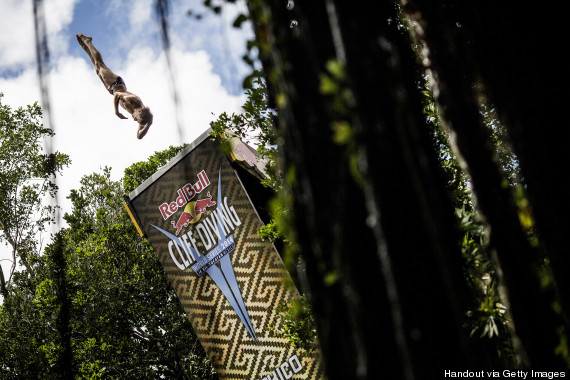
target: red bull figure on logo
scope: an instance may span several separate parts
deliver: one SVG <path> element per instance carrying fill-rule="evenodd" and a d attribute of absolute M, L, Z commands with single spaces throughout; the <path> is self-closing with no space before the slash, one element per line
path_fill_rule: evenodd
<path fill-rule="evenodd" d="M 175 235 L 178 236 L 180 232 L 183 227 L 187 227 L 194 218 L 189 212 L 185 211 L 181 214 L 181 215 L 177 222 L 171 221 L 171 223 L 176 229 Z"/>
<path fill-rule="evenodd" d="M 205 212 L 206 208 L 214 205 L 217 203 L 214 201 L 212 201 L 212 197 L 209 191 L 207 194 L 207 198 L 206 198 L 196 201 L 195 212 L 196 210 L 196 216 L 197 216 Z"/>

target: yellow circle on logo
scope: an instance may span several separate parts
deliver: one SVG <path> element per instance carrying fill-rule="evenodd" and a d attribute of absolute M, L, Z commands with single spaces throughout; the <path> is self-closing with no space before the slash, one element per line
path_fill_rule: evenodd
<path fill-rule="evenodd" d="M 191 214 L 193 218 L 190 222 L 190 224 L 194 224 L 198 222 L 200 220 L 201 216 L 201 214 L 200 214 L 196 217 L 195 207 L 196 205 L 196 201 L 191 201 L 185 206 L 184 211 L 189 213 Z"/>

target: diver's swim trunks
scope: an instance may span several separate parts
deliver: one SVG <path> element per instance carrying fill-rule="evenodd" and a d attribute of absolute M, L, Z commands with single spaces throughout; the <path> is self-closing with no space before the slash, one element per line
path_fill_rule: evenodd
<path fill-rule="evenodd" d="M 115 82 L 108 87 L 108 91 L 111 93 L 112 93 L 114 88 L 118 85 L 121 84 L 125 86 L 126 89 L 126 85 L 122 78 L 119 76 Z"/>

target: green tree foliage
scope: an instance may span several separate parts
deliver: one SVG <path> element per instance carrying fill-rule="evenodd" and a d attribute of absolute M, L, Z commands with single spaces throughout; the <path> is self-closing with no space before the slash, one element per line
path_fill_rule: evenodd
<path fill-rule="evenodd" d="M 16 109 L 1 103 L 4 94 L 0 93 L 0 241 L 8 245 L 12 255 L 12 263 L 8 272 L 8 278 L 4 278 L 3 272 L 0 267 L 0 291 L 3 297 L 7 298 L 15 269 L 20 265 L 25 267 L 29 275 L 34 276 L 35 271 L 31 264 L 35 256 L 39 255 L 41 247 L 38 242 L 38 236 L 54 218 L 54 207 L 45 204 L 46 196 L 54 197 L 57 190 L 55 176 L 71 162 L 68 156 L 59 152 L 45 153 L 42 148 L 45 139 L 53 138 L 54 132 L 44 127 L 41 121 L 42 112 L 37 103 Z"/>
<path fill-rule="evenodd" d="M 302 350 L 306 352 L 312 352 L 318 349 L 318 342 L 314 319 L 309 302 L 306 295 L 290 300 L 289 302 L 281 301 L 277 308 L 277 316 L 275 322 L 271 322 L 268 327 L 268 330 L 273 332 L 288 339 L 291 346 Z"/>
<path fill-rule="evenodd" d="M 172 146 L 162 151 L 156 152 L 147 159 L 149 160 L 135 163 L 125 169 L 125 175 L 123 178 L 123 184 L 125 192 L 129 192 L 133 190 L 147 179 L 158 170 L 161 166 L 165 165 L 168 161 L 181 151 L 187 144 L 176 147 Z"/>
<path fill-rule="evenodd" d="M 278 135 L 274 125 L 275 110 L 268 106 L 268 98 L 266 86 L 259 73 L 253 73 L 256 75 L 251 87 L 246 89 L 246 94 L 247 98 L 245 102 L 242 106 L 242 112 L 229 115 L 225 112 L 219 115 L 217 119 L 210 123 L 212 129 L 211 136 L 230 133 L 238 137 L 250 145 L 256 146 L 261 158 L 266 160 L 267 164 L 265 170 L 270 177 L 262 181 L 264 185 L 275 188 L 280 185 L 280 181 L 277 166 L 277 145 Z"/>
<path fill-rule="evenodd" d="M 10 290 L 10 296 L 6 298 L 0 308 L 0 375 L 4 379 L 34 378 L 38 379 L 59 378 L 71 378 L 71 352 L 69 328 L 69 302 L 65 280 L 65 262 L 62 249 L 62 234 L 57 234 L 53 244 L 49 245 L 42 256 L 34 258 L 33 264 L 36 271 L 33 279 L 26 271 L 16 272 L 14 276 L 14 283 Z"/>
<path fill-rule="evenodd" d="M 81 334 L 74 342 L 74 357 L 77 363 L 77 371 L 85 377 L 99 376 L 103 377 L 155 378 L 163 376 L 174 378 L 190 371 L 193 357 L 192 346 L 199 353 L 200 347 L 186 317 L 166 279 L 156 255 L 147 242 L 139 238 L 122 205 L 122 188 L 120 183 L 110 180 L 110 170 L 106 170 L 101 174 L 95 174 L 83 178 L 81 190 L 72 193 L 73 212 L 66 217 L 70 230 L 68 246 L 73 248 L 68 255 L 68 280 L 74 289 L 73 310 L 72 330 Z"/>
<path fill-rule="evenodd" d="M 80 188 L 71 192 L 72 212 L 64 216 L 69 226 L 60 232 L 42 256 L 36 257 L 33 264 L 37 274 L 33 278 L 25 274 L 15 276 L 16 281 L 10 299 L 0 307 L 0 368 L 10 378 L 93 378 L 152 379 L 161 378 L 212 379 L 216 376 L 150 244 L 139 236 L 123 206 L 124 183 L 136 186 L 182 148 L 171 148 L 152 156 L 147 163 L 136 163 L 129 168 L 122 182 L 112 180 L 110 169 L 83 177 Z"/>
<path fill-rule="evenodd" d="M 496 266 L 492 262 L 489 247 L 489 232 L 482 220 L 474 201 L 467 174 L 461 167 L 449 140 L 448 132 L 442 125 L 436 102 L 426 80 L 423 93 L 425 97 L 423 108 L 427 123 L 433 135 L 433 143 L 445 181 L 446 187 L 455 206 L 455 213 L 461 233 L 460 245 L 463 259 L 464 274 L 472 293 L 472 302 L 466 313 L 466 321 L 465 325 L 468 330 L 470 341 L 480 341 L 487 355 L 487 360 L 494 361 L 499 365 L 510 367 L 515 365 L 516 361 L 512 345 L 511 322 L 506 307 L 502 303 Z M 481 114 L 491 137 L 495 158 L 504 174 L 506 180 L 513 189 L 522 189 L 516 158 L 509 146 L 505 131 L 491 105 L 481 101 Z"/>
<path fill-rule="evenodd" d="M 0 309 L 0 371 L 2 378 L 8 379 L 29 378 L 49 378 L 50 373 L 49 368 L 54 366 L 58 359 L 58 343 L 59 338 L 54 325 L 54 315 L 53 311 L 56 306 L 43 297 L 36 297 L 36 290 L 33 281 L 26 278 L 20 273 L 15 273 L 13 286 L 11 287 L 10 296 L 5 299 Z M 38 269 L 37 277 L 42 276 Z M 47 281 L 44 285 L 44 291 L 47 284 Z M 37 290 L 42 293 L 42 288 Z M 49 294 L 53 300 L 53 294 Z M 48 377 L 43 377 L 45 373 Z"/>

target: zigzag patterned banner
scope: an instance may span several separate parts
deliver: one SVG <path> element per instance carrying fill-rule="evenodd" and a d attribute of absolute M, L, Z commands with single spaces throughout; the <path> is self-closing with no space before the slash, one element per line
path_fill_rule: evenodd
<path fill-rule="evenodd" d="M 318 353 L 299 352 L 290 346 L 288 340 L 268 330 L 269 325 L 276 322 L 277 308 L 281 301 L 287 301 L 298 296 L 297 291 L 284 283 L 289 279 L 281 259 L 271 243 L 261 240 L 257 233 L 262 224 L 239 178 L 216 142 L 212 141 L 207 132 L 129 195 L 129 209 L 135 222 L 148 237 L 160 260 L 201 342 L 221 379 L 256 379 L 263 380 L 320 379 L 324 375 Z"/>

